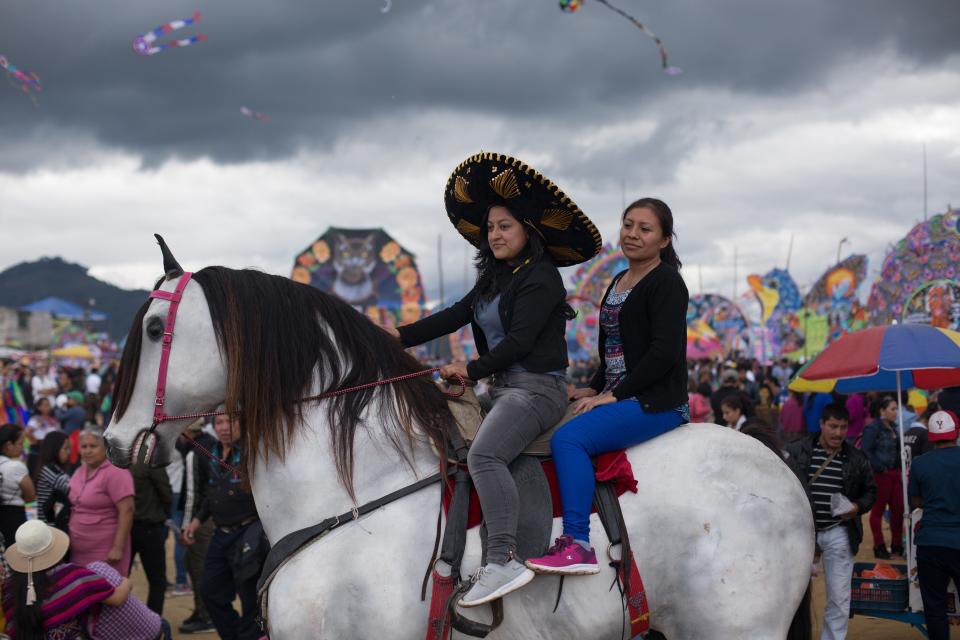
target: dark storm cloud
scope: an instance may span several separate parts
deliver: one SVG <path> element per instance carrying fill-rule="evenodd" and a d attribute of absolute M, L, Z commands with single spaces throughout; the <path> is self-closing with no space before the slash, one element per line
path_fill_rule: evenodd
<path fill-rule="evenodd" d="M 956 30 L 960 10 L 955 0 L 817 2 L 694 1 L 648 3 L 620 0 L 620 4 L 644 21 L 665 40 L 672 62 L 687 71 L 676 79 L 660 74 L 654 44 L 628 23 L 592 1 L 575 15 L 563 15 L 552 0 L 394 1 L 392 11 L 382 15 L 380 0 L 164 3 L 75 2 L 31 0 L 0 6 L 0 50 L 20 67 L 37 70 L 44 82 L 39 109 L 11 88 L 0 93 L 0 134 L 10 150 L 48 139 L 55 154 L 2 155 L 0 171 L 29 168 L 49 163 L 83 162 L 92 145 L 131 151 L 150 166 L 171 158 L 210 157 L 221 164 L 288 157 L 305 148 L 326 148 L 373 117 L 428 110 L 463 112 L 466 132 L 470 113 L 492 114 L 511 122 L 555 123 L 569 132 L 579 122 L 595 122 L 645 108 L 675 91 L 704 88 L 780 96 L 807 90 L 843 61 L 893 49 L 903 65 L 933 65 L 960 51 Z M 132 37 L 166 21 L 187 16 L 196 8 L 204 12 L 204 21 L 182 34 L 208 33 L 210 41 L 144 59 L 130 50 Z M 657 148 L 660 158 L 639 171 L 657 179 L 668 173 L 692 142 L 680 134 L 679 116 L 662 112 L 659 127 L 647 141 L 624 143 L 623 158 Z M 274 116 L 270 124 L 256 123 L 238 115 L 242 104 Z M 710 104 L 699 106 L 708 117 Z"/>

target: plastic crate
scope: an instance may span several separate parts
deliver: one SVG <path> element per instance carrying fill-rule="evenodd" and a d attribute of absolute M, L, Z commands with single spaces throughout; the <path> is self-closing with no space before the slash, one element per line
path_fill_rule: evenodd
<path fill-rule="evenodd" d="M 873 568 L 875 563 L 855 563 L 851 586 L 851 610 L 855 612 L 884 611 L 898 612 L 907 610 L 908 604 L 908 578 L 898 579 L 864 578 L 856 576 L 864 570 Z M 907 571 L 906 565 L 890 565 L 898 570 L 901 574 L 906 575 Z"/>

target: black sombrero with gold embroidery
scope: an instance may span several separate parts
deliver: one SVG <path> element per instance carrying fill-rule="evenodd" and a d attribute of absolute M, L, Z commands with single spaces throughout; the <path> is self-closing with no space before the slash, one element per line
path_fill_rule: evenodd
<path fill-rule="evenodd" d="M 547 250 L 559 266 L 567 266 L 585 262 L 599 253 L 602 243 L 600 233 L 592 222 L 558 186 L 522 161 L 502 154 L 483 152 L 472 156 L 457 166 L 447 182 L 444 197 L 448 217 L 462 236 L 475 246 L 480 247 L 483 219 L 491 206 L 504 205 L 517 217 L 535 229 L 543 239 Z"/>

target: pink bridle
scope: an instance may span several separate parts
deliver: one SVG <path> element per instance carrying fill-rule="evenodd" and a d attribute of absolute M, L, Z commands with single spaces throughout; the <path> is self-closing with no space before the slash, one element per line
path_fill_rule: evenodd
<path fill-rule="evenodd" d="M 192 272 L 184 272 L 180 278 L 173 292 L 169 292 L 158 290 L 153 291 L 149 294 L 149 298 L 166 300 L 170 303 L 167 313 L 161 344 L 161 355 L 157 380 L 153 425 L 151 431 L 163 422 L 179 418 L 181 416 L 168 416 L 164 412 L 166 381 L 174 331 L 178 309 L 184 291 L 192 276 Z"/>

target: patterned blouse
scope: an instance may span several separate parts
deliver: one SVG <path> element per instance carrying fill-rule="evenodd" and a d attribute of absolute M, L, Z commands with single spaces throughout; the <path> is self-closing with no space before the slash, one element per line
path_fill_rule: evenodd
<path fill-rule="evenodd" d="M 600 310 L 599 320 L 602 328 L 606 334 L 604 356 L 606 366 L 604 392 L 610 391 L 618 385 L 626 374 L 623 346 L 619 323 L 619 314 L 622 306 L 633 288 L 621 293 L 616 292 L 612 287 Z"/>
<path fill-rule="evenodd" d="M 624 292 L 617 292 L 615 283 L 611 288 L 600 310 L 599 321 L 602 328 L 605 333 L 605 343 L 604 356 L 606 368 L 605 373 L 605 382 L 603 392 L 609 392 L 619 385 L 627 373 L 625 361 L 622 337 L 620 331 L 619 318 L 620 310 L 633 289 L 632 287 Z M 684 422 L 689 422 L 689 404 L 685 403 L 674 409 L 682 416 Z"/>

